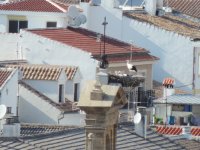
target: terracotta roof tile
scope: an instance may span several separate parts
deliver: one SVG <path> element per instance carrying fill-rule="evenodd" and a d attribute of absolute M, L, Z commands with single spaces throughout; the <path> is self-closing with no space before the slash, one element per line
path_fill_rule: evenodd
<path fill-rule="evenodd" d="M 200 0 L 165 0 L 164 3 L 165 6 L 169 6 L 170 7 L 174 10 L 178 11 L 182 13 L 193 17 L 200 18 L 200 9 L 199 11 L 200 5 Z"/>
<path fill-rule="evenodd" d="M 0 89 L 1 87 L 7 80 L 11 74 L 13 72 L 10 70 L 4 69 L 0 69 Z"/>
<path fill-rule="evenodd" d="M 100 53 L 100 42 L 97 42 L 97 37 L 98 33 L 81 28 L 75 28 L 67 27 L 69 28 L 57 29 L 40 29 L 28 30 L 28 31 L 33 33 L 44 37 L 53 40 L 81 49 L 90 53 L 94 56 L 98 58 L 98 57 Z M 106 54 L 114 56 L 112 58 L 115 62 L 115 60 L 120 61 L 124 60 L 121 55 L 119 56 L 115 54 L 128 54 L 130 58 L 131 45 L 129 44 L 106 36 L 106 41 L 105 45 L 106 49 Z M 132 52 L 137 55 L 132 56 L 134 57 L 138 60 L 155 60 L 155 57 L 151 56 L 145 49 L 134 46 L 132 46 Z M 101 44 L 102 50 L 103 52 L 103 34 L 102 36 L 102 40 Z M 145 54 L 145 55 L 141 57 L 137 54 L 142 54 L 140 53 Z"/>
<path fill-rule="evenodd" d="M 25 65 L 20 65 L 19 67 L 23 73 L 23 79 L 38 80 L 58 80 L 59 77 L 63 69 L 64 69 L 65 72 L 68 80 L 72 80 L 76 73 L 78 68 L 76 67 L 61 66 L 51 65 L 39 65 L 27 64 Z M 17 65 L 8 65 L 6 66 L 16 68 L 19 66 Z"/>
<path fill-rule="evenodd" d="M 50 0 L 21 0 L 23 1 L 18 1 L 11 3 L 1 4 L 0 6 L 0 10 L 17 11 L 25 11 L 42 12 L 56 12 L 61 13 L 67 11 L 68 6 L 65 4 L 59 4 Z M 64 10 L 66 11 L 63 11 Z"/>
<path fill-rule="evenodd" d="M 124 15 L 133 19 L 137 20 L 141 22 L 145 22 L 153 25 L 164 29 L 165 30 L 175 32 L 181 35 L 190 37 L 195 39 L 196 38 L 200 39 L 200 34 L 199 23 L 194 22 L 187 19 L 181 18 L 176 16 L 166 15 L 165 15 L 161 17 L 157 16 L 153 16 L 146 14 L 127 13 L 124 13 Z"/>

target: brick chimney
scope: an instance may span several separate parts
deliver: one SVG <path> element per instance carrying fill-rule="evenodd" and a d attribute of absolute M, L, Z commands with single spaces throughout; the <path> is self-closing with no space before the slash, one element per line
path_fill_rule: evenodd
<path fill-rule="evenodd" d="M 78 104 L 79 108 L 84 111 L 86 112 L 86 118 L 85 120 L 86 124 L 85 128 L 86 136 L 86 150 L 115 150 L 116 148 L 116 131 L 119 113 L 118 111 L 119 107 L 124 105 L 127 102 L 126 99 L 124 92 L 122 88 L 118 86 L 102 85 L 97 81 L 90 81 L 81 93 L 80 100 Z"/>

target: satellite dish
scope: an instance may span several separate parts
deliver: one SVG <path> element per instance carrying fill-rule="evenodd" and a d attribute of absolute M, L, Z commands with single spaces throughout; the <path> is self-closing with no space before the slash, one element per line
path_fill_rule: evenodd
<path fill-rule="evenodd" d="M 1 119 L 5 116 L 7 109 L 7 107 L 6 106 L 2 104 L 1 106 L 0 104 L 0 119 Z"/>
<path fill-rule="evenodd" d="M 70 21 L 69 24 L 70 26 L 75 27 L 75 28 L 80 26 L 81 25 L 81 21 L 80 18 L 76 17 L 76 18 Z"/>
<path fill-rule="evenodd" d="M 141 114 L 137 112 L 135 116 L 134 117 L 134 123 L 137 124 L 141 121 Z"/>
<path fill-rule="evenodd" d="M 81 22 L 81 24 L 87 23 L 86 22 L 87 20 L 85 15 L 81 14 L 77 17 L 80 18 Z"/>
<path fill-rule="evenodd" d="M 79 15 L 79 11 L 77 7 L 73 5 L 70 5 L 68 8 L 68 16 L 72 18 L 74 18 L 78 16 Z"/>

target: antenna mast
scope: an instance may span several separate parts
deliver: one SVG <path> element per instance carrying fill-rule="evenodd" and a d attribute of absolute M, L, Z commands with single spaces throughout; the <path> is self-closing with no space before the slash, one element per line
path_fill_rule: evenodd
<path fill-rule="evenodd" d="M 108 67 L 107 55 L 105 53 L 105 42 L 106 38 L 105 36 L 106 28 L 106 24 L 107 26 L 108 22 L 106 22 L 106 17 L 104 17 L 104 22 L 102 24 L 104 27 L 104 48 L 103 53 L 101 57 L 101 59 L 100 68 L 105 69 Z"/>

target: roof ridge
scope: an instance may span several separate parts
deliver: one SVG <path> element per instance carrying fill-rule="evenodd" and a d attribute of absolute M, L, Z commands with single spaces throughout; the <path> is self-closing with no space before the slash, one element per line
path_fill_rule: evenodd
<path fill-rule="evenodd" d="M 45 0 L 55 7 L 64 12 L 67 12 L 67 10 L 65 10 L 65 9 L 61 7 L 53 1 L 51 0 Z"/>

